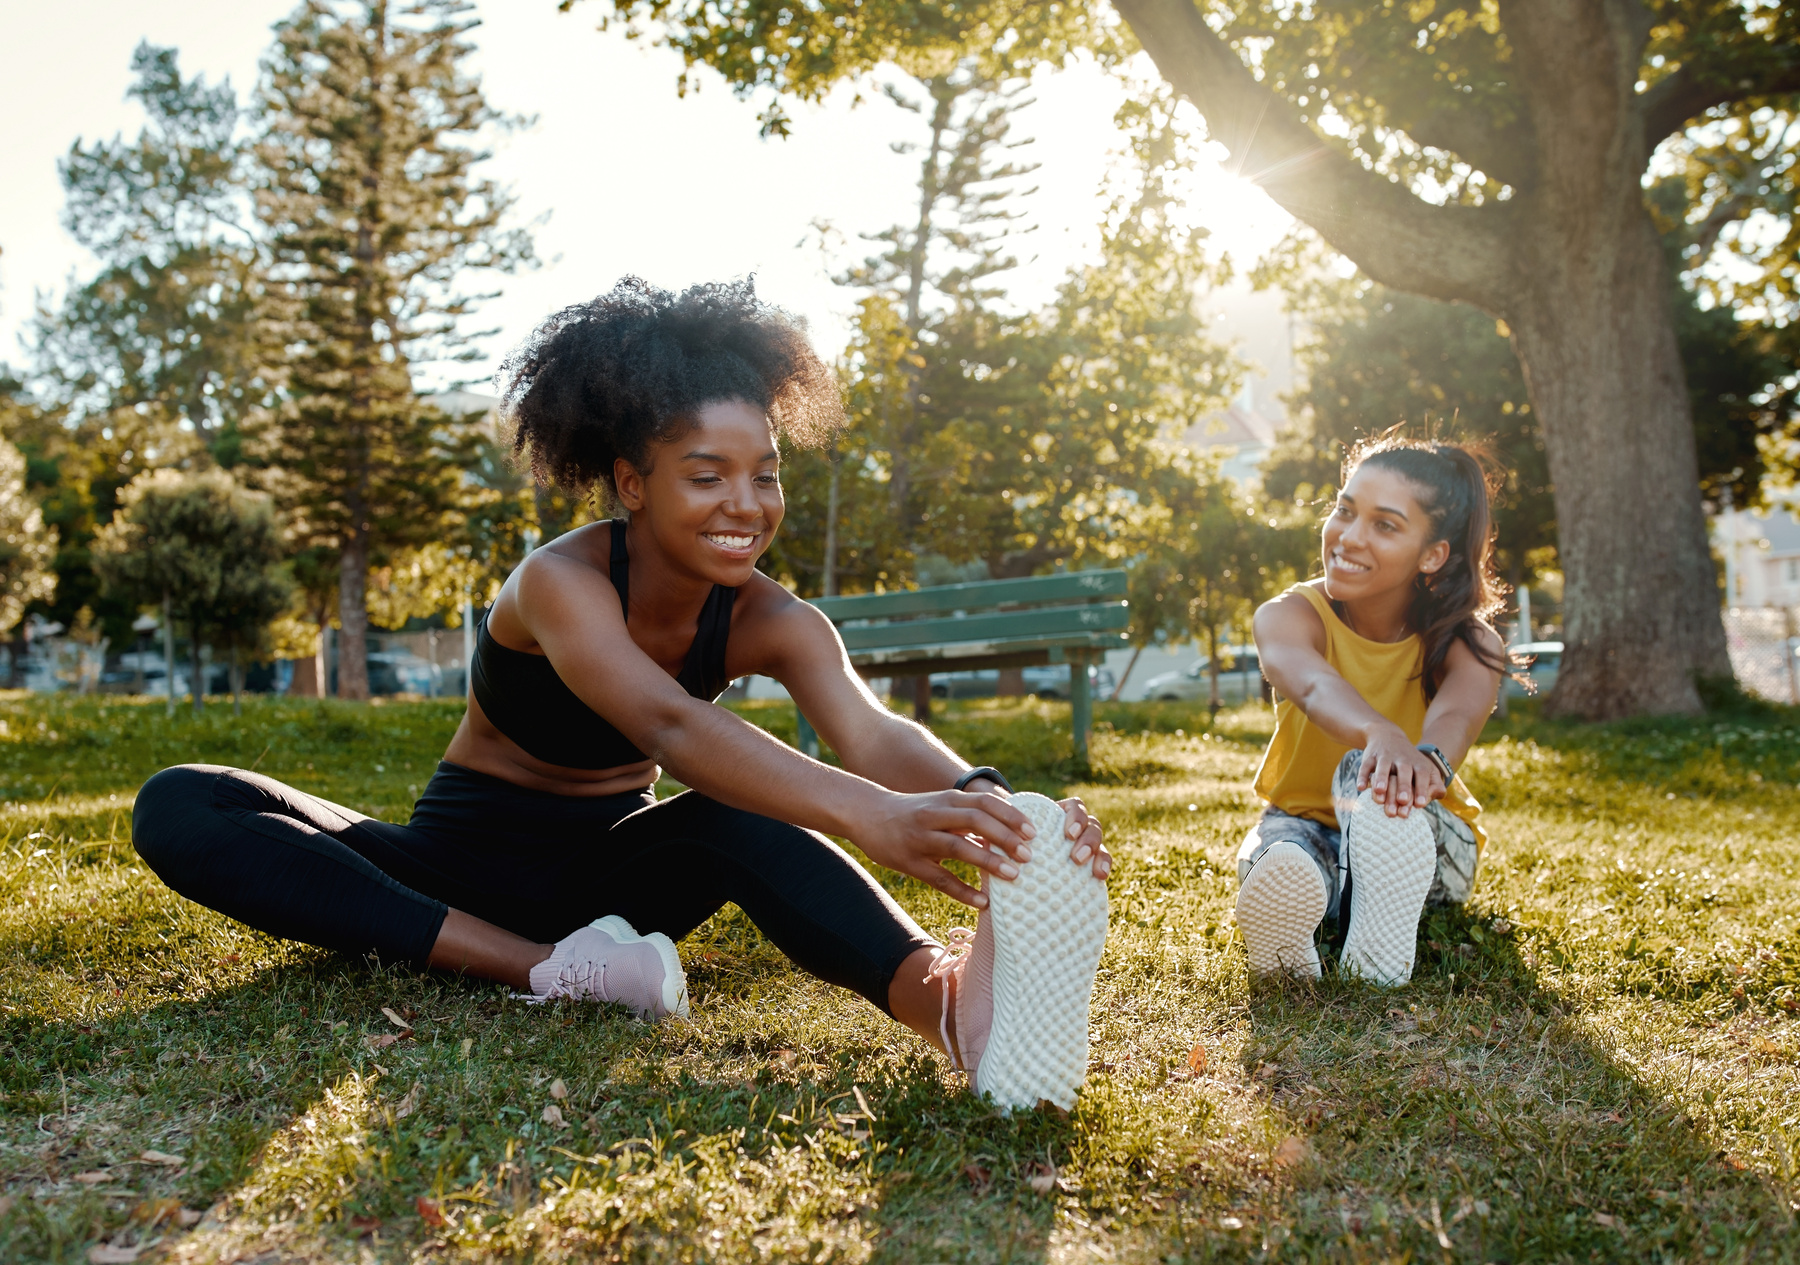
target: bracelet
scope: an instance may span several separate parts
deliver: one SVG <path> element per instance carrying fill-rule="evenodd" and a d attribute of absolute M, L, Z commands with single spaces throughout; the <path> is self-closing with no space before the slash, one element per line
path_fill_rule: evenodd
<path fill-rule="evenodd" d="M 1014 788 L 998 770 L 987 765 L 969 770 L 956 780 L 953 790 L 963 791 L 972 780 L 985 779 L 993 782 L 1011 794 Z"/>

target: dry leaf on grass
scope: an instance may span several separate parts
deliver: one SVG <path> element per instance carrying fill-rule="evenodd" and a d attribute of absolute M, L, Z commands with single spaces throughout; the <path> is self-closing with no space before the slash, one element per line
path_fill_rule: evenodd
<path fill-rule="evenodd" d="M 1595 1223 L 1603 1227 L 1612 1228 L 1617 1226 L 1617 1220 L 1615 1216 L 1601 1212 L 1594 1212 L 1592 1215 Z"/>
<path fill-rule="evenodd" d="M 97 1185 L 111 1180 L 112 1175 L 106 1170 L 93 1170 L 74 1175 L 74 1180 L 85 1185 Z"/>
<path fill-rule="evenodd" d="M 176 1167 L 186 1164 L 185 1157 L 155 1150 L 146 1150 L 140 1154 L 139 1159 L 145 1162 Z"/>
<path fill-rule="evenodd" d="M 440 1205 L 437 1201 L 424 1196 L 418 1196 L 415 1200 L 415 1206 L 422 1219 L 429 1225 L 435 1227 L 443 1226 L 446 1222 Z"/>
<path fill-rule="evenodd" d="M 422 1082 L 416 1082 L 405 1096 L 396 1104 L 394 1112 L 396 1119 L 403 1119 L 411 1115 L 418 1107 L 422 1094 Z"/>
<path fill-rule="evenodd" d="M 127 1265 L 137 1260 L 142 1248 L 135 1246 L 127 1247 L 101 1243 L 91 1246 L 87 1251 L 87 1259 L 91 1265 Z"/>
<path fill-rule="evenodd" d="M 1198 1076 L 1203 1074 L 1207 1071 L 1209 1064 L 1209 1056 L 1204 1044 L 1196 1043 L 1188 1055 L 1188 1069 L 1191 1075 Z"/>
<path fill-rule="evenodd" d="M 412 1025 L 391 1008 L 385 1006 L 380 1009 L 385 1017 L 397 1027 L 409 1033 L 412 1029 Z"/>
<path fill-rule="evenodd" d="M 971 1183 L 978 1194 L 985 1193 L 991 1184 L 991 1172 L 986 1168 L 972 1162 L 965 1165 L 962 1171 L 964 1175 Z"/>
<path fill-rule="evenodd" d="M 568 1090 L 565 1082 L 560 1077 L 552 1081 L 548 1091 L 551 1098 L 560 1101 L 568 1098 Z"/>
<path fill-rule="evenodd" d="M 11 1195 L 0 1196 L 0 1217 L 3 1217 L 6 1213 L 10 1211 L 16 1201 L 16 1197 Z"/>
<path fill-rule="evenodd" d="M 380 1050 L 388 1048 L 401 1040 L 409 1038 L 414 1034 L 409 1030 L 404 1032 L 365 1036 L 365 1044 L 372 1050 Z"/>
<path fill-rule="evenodd" d="M 173 1220 L 176 1225 L 182 1228 L 190 1228 L 199 1223 L 205 1214 L 200 1211 L 186 1208 L 180 1208 L 173 1214 Z"/>
<path fill-rule="evenodd" d="M 567 1123 L 559 1106 L 553 1103 L 545 1106 L 541 1116 L 543 1122 L 559 1129 L 568 1127 Z"/>
<path fill-rule="evenodd" d="M 1273 1162 L 1279 1167 L 1286 1168 L 1292 1167 L 1304 1161 L 1309 1156 L 1311 1149 L 1310 1145 L 1306 1140 L 1296 1136 L 1291 1136 L 1282 1140 L 1275 1148 L 1272 1155 Z"/>
<path fill-rule="evenodd" d="M 142 1201 L 133 1207 L 129 1215 L 129 1220 L 153 1228 L 164 1220 L 173 1217 L 181 1208 L 179 1199 L 169 1198 Z"/>
<path fill-rule="evenodd" d="M 1055 1188 L 1057 1181 L 1057 1170 L 1053 1164 L 1039 1161 L 1031 1165 L 1027 1179 L 1027 1185 L 1037 1194 L 1048 1194 Z"/>

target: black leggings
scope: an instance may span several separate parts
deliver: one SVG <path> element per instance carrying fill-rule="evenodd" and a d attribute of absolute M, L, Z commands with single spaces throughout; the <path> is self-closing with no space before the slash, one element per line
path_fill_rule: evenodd
<path fill-rule="evenodd" d="M 193 764 L 163 770 L 143 786 L 133 811 L 133 843 L 144 860 L 174 891 L 263 931 L 329 949 L 424 965 L 450 907 L 539 942 L 553 942 L 601 916 L 620 914 L 640 933 L 659 931 L 679 941 L 727 903 L 736 903 L 795 964 L 826 981 L 852 989 L 886 1011 L 889 983 L 907 955 L 934 944 L 853 859 L 822 835 L 722 804 L 690 790 L 657 803 L 649 790 L 601 798 L 578 798 L 533 791 L 442 761 L 405 827 L 376 820 L 251 772 Z"/>

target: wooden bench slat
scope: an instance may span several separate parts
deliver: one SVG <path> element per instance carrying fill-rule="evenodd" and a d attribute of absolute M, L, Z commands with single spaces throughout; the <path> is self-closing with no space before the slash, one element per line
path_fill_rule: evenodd
<path fill-rule="evenodd" d="M 892 669 L 894 675 L 918 674 L 908 669 L 929 664 L 931 672 L 948 672 L 988 666 L 1015 666 L 1020 664 L 1058 662 L 1084 651 L 1100 656 L 1107 650 L 1127 648 L 1128 639 L 1123 631 L 1085 634 L 1063 634 L 1046 638 L 1001 639 L 982 643 L 962 642 L 911 647 L 880 647 L 850 653 L 851 664 L 857 669 Z M 866 675 L 883 675 L 883 671 L 868 671 Z"/>
<path fill-rule="evenodd" d="M 1128 576 L 1122 569 L 1073 572 L 1000 581 L 982 581 L 890 592 L 813 599 L 813 603 L 838 624 L 849 620 L 892 618 L 901 616 L 941 614 L 956 610 L 985 610 L 1004 605 L 1048 604 L 1122 597 L 1127 592 Z"/>
<path fill-rule="evenodd" d="M 932 618 L 844 628 L 840 631 L 846 648 L 853 652 L 865 649 L 960 643 L 985 644 L 1008 639 L 1053 639 L 1059 635 L 1111 631 L 1129 626 L 1129 608 L 1123 603 L 1114 603 L 980 614 L 959 618 Z"/>

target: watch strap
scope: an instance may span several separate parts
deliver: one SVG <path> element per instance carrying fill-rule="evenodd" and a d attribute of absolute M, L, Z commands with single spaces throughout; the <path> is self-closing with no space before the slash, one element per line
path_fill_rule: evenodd
<path fill-rule="evenodd" d="M 1447 785 L 1455 776 L 1455 771 L 1441 749 L 1434 744 L 1426 743 L 1417 744 L 1417 749 L 1431 758 L 1441 771 Z"/>
<path fill-rule="evenodd" d="M 964 791 L 969 783 L 978 779 L 986 779 L 1012 793 L 1013 787 L 999 770 L 988 766 L 981 766 L 969 770 L 955 781 L 954 790 Z"/>

